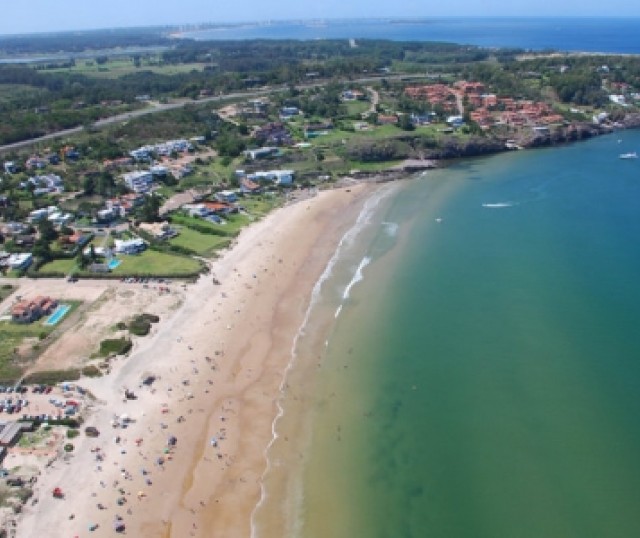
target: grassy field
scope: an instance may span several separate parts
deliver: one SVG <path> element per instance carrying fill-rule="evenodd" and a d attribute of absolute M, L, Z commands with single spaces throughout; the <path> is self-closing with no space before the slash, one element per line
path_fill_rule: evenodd
<path fill-rule="evenodd" d="M 130 58 L 114 58 L 101 65 L 92 60 L 80 60 L 76 61 L 76 65 L 72 67 L 47 70 L 47 72 L 70 73 L 81 74 L 101 78 L 116 78 L 133 73 L 144 71 L 151 71 L 158 74 L 169 75 L 173 75 L 186 72 L 197 71 L 202 71 L 205 65 L 202 63 L 195 63 L 175 65 L 158 65 L 156 60 L 150 61 L 143 58 L 140 67 L 136 67 Z"/>
<path fill-rule="evenodd" d="M 230 242 L 230 238 L 218 235 L 204 234 L 184 226 L 179 227 L 179 235 L 170 240 L 170 244 L 188 248 L 194 251 L 199 255 L 206 257 L 210 257 L 214 255 L 216 251 L 227 246 Z"/>
<path fill-rule="evenodd" d="M 177 275 L 196 272 L 200 269 L 200 265 L 198 261 L 187 257 L 173 255 L 151 250 L 147 250 L 138 255 L 126 256 L 122 257 L 122 262 L 117 268 L 112 271 L 112 274 L 122 276 L 136 276 L 134 275 L 146 276 L 155 274 L 164 276 Z"/>
<path fill-rule="evenodd" d="M 200 265 L 196 260 L 155 251 L 148 250 L 140 254 L 131 256 L 127 255 L 118 257 L 123 262 L 111 272 L 118 276 L 147 276 L 155 274 L 165 276 L 186 274 L 198 271 Z M 67 275 L 73 273 L 77 276 L 86 277 L 91 277 L 96 275 L 88 271 L 79 271 L 75 259 L 59 259 L 48 263 L 42 266 L 40 270 L 45 273 L 52 272 L 59 272 Z M 183 246 L 190 248 L 200 254 L 200 247 L 203 251 L 201 255 L 206 255 L 207 244 L 203 242 L 198 243 L 197 235 L 205 235 L 194 232 L 194 235 L 185 236 Z M 222 237 L 211 236 L 219 243 L 223 241 Z"/>
<path fill-rule="evenodd" d="M 369 102 L 365 101 L 350 101 L 345 103 L 346 109 L 349 116 L 359 115 L 363 113 L 368 110 L 371 106 Z"/>

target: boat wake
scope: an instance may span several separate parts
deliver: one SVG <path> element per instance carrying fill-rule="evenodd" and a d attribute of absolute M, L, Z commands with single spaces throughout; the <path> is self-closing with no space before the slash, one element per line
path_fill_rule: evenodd
<path fill-rule="evenodd" d="M 503 208 L 512 207 L 518 204 L 511 202 L 502 202 L 500 203 L 483 203 L 481 207 L 494 209 L 499 208 Z"/>

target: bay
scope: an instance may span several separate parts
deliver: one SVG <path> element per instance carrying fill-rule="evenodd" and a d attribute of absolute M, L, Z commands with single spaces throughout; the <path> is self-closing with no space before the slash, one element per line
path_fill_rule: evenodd
<path fill-rule="evenodd" d="M 484 47 L 507 47 L 539 51 L 549 49 L 568 51 L 600 52 L 626 54 L 640 54 L 640 19 L 631 17 L 432 17 L 417 19 L 379 19 L 292 21 L 270 21 L 254 23 L 223 25 L 216 28 L 193 32 L 185 32 L 182 36 L 202 40 L 294 39 L 299 40 L 336 39 L 385 39 L 397 41 L 435 41 L 474 45 Z"/>

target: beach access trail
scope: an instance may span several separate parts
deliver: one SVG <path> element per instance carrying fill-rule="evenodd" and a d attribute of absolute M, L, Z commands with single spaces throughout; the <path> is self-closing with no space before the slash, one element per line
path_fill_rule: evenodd
<path fill-rule="evenodd" d="M 244 230 L 230 250 L 211 264 L 211 272 L 187 287 L 185 300 L 173 314 L 160 322 L 158 330 L 148 338 L 138 340 L 130 356 L 118 360 L 109 376 L 81 381 L 96 397 L 96 404 L 84 426 L 95 426 L 102 432 L 99 438 L 76 437 L 73 457 L 59 459 L 39 477 L 34 499 L 25 506 L 16 536 L 102 537 L 114 535 L 113 522 L 123 522 L 128 536 L 161 537 L 249 537 L 251 512 L 260 498 L 260 481 L 266 466 L 265 450 L 270 441 L 284 372 L 291 359 L 291 345 L 304 318 L 312 290 L 344 233 L 352 226 L 369 195 L 379 187 L 369 184 L 325 191 L 312 198 L 281 208 Z M 64 490 L 64 500 L 50 494 L 56 486 Z M 136 399 L 124 399 L 125 388 L 135 393 Z M 150 385 L 141 382 L 151 374 L 156 378 Z M 112 427 L 117 415 L 119 427 Z"/>

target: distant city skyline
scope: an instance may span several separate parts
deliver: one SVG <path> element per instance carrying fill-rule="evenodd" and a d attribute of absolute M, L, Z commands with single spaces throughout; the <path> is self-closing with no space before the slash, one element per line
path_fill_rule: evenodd
<path fill-rule="evenodd" d="M 495 0 L 455 0 L 437 5 L 428 5 L 418 0 L 397 0 L 393 2 L 372 2 L 368 0 L 353 0 L 346 2 L 339 0 L 325 0 L 307 3 L 296 0 L 280 0 L 277 4 L 252 0 L 240 0 L 214 3 L 210 0 L 182 0 L 178 4 L 164 0 L 95 0 L 91 1 L 83 0 L 27 0 L 23 2 L 5 2 L 0 23 L 0 35 L 69 31 L 120 27 L 175 26 L 205 23 L 252 22 L 271 20 L 397 17 L 496 16 L 595 16 L 640 17 L 640 5 L 624 0 L 611 0 L 604 2 L 593 0 L 566 0 L 552 4 L 521 0 L 507 2 Z"/>

